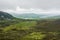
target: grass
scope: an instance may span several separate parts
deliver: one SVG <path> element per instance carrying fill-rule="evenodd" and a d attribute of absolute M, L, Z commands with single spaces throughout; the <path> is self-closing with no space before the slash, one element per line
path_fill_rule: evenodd
<path fill-rule="evenodd" d="M 15 28 L 15 29 L 20 30 L 27 30 L 31 27 L 36 26 L 36 22 L 34 21 L 28 21 L 24 22 L 20 22 L 16 24 L 5 27 L 3 31 L 8 31 Z"/>
<path fill-rule="evenodd" d="M 30 33 L 30 34 L 25 36 L 23 39 L 27 40 L 28 39 L 35 39 L 35 40 L 39 39 L 39 40 L 43 39 L 46 35 L 41 33 L 42 32 L 32 32 L 34 33 Z"/>
<path fill-rule="evenodd" d="M 60 32 L 57 31 L 56 29 L 60 30 L 58 28 L 55 28 L 57 25 L 54 24 L 57 21 L 44 21 L 44 20 L 43 21 L 31 21 L 31 20 L 27 21 L 26 19 L 25 21 L 19 21 L 18 23 L 12 24 L 11 25 L 7 26 L 2 29 L 4 31 L 0 32 L 0 38 L 2 36 L 2 39 L 4 39 L 4 37 L 7 37 L 8 36 L 9 39 L 13 38 L 13 40 L 58 40 L 59 39 L 60 40 Z M 5 40 L 7 40 L 7 38 L 5 38 Z M 58 24 L 58 27 L 59 27 L 59 24 Z M 8 24 L 8 22 L 7 23 Z M 55 30 L 53 31 L 53 30 Z M 56 24 L 57 24 L 57 23 Z M 32 28 L 32 29 L 31 29 Z M 55 31 L 56 30 L 56 31 Z M 3 34 L 2 33 L 3 33 Z M 2 35 L 1 34 L 2 34 Z"/>

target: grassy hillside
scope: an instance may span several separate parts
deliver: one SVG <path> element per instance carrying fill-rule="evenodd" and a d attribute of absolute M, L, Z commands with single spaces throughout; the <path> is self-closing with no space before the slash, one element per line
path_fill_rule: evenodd
<path fill-rule="evenodd" d="M 5 19 L 1 20 L 0 21 L 0 40 L 60 40 L 60 19 L 55 19 L 51 20 L 53 19 L 48 19 L 36 20 L 32 19 L 34 20 L 28 19 L 20 19 L 14 18 L 10 20 Z"/>
<path fill-rule="evenodd" d="M 29 20 L 31 21 L 27 20 L 23 20 L 19 19 L 22 21 L 16 21 L 14 22 L 18 22 L 16 23 L 13 22 L 11 25 L 3 27 L 1 25 L 2 29 L 0 29 L 0 39 L 3 40 L 60 40 L 60 19 L 59 19 L 52 21 L 48 20 L 50 21 L 44 20 L 38 20 L 40 21 L 31 20 L 33 21 Z M 9 20 L 9 22 L 10 22 L 10 21 Z M 12 21 L 11 20 L 11 22 L 12 22 Z M 8 24 L 8 23 L 7 22 L 7 24 Z"/>

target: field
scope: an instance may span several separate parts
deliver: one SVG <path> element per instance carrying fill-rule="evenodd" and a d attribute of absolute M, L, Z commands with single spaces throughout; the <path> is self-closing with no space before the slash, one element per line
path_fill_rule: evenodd
<path fill-rule="evenodd" d="M 10 21 L 6 20 L 8 21 L 4 20 L 1 20 L 0 23 L 0 40 L 60 40 L 60 19 L 54 20 L 27 20 L 19 19 L 21 20 L 17 19 L 18 20 L 14 19 L 16 20 L 8 20 Z"/>

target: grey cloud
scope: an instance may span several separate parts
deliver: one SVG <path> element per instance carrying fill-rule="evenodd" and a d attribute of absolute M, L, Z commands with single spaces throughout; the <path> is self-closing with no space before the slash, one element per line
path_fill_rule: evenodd
<path fill-rule="evenodd" d="M 60 9 L 60 0 L 0 0 L 0 9 L 14 9 L 18 6 L 20 6 L 22 8 L 38 8 L 41 9 L 39 8 L 44 9 L 49 9 L 53 8 Z"/>
<path fill-rule="evenodd" d="M 0 9 L 14 9 L 17 5 L 17 1 L 15 0 L 0 0 Z"/>

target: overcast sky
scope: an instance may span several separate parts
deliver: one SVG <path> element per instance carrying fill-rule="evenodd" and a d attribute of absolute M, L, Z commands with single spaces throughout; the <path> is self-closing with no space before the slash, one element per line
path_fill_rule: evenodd
<path fill-rule="evenodd" d="M 45 13 L 49 14 L 47 13 L 60 13 L 60 0 L 0 0 L 0 10 L 6 11 L 9 12 L 19 12 L 17 13 L 22 12 L 30 12 L 43 13 L 44 14 Z"/>

